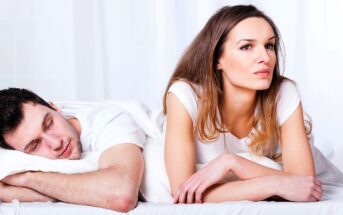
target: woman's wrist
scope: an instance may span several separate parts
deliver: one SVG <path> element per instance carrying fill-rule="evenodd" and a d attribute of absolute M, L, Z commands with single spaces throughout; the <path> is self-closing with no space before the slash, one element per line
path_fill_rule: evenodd
<path fill-rule="evenodd" d="M 267 177 L 267 184 L 266 188 L 269 195 L 272 196 L 280 196 L 280 189 L 281 185 L 280 184 L 280 179 L 281 181 L 283 176 L 271 175 L 265 177 Z"/>
<path fill-rule="evenodd" d="M 227 152 L 224 156 L 225 170 L 226 173 L 232 172 L 234 173 L 236 169 L 237 165 L 237 155 L 228 153 Z"/>

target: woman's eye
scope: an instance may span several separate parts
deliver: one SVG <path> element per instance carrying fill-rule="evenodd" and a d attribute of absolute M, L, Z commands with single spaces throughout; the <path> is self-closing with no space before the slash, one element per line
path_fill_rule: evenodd
<path fill-rule="evenodd" d="M 266 47 L 267 49 L 274 50 L 275 45 L 273 44 L 267 44 Z"/>
<path fill-rule="evenodd" d="M 253 47 L 249 44 L 248 44 L 241 46 L 240 49 L 243 50 L 248 50 L 252 48 Z"/>

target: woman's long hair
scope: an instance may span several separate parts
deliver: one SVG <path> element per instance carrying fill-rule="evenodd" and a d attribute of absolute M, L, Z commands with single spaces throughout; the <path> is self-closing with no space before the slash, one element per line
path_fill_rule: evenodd
<path fill-rule="evenodd" d="M 200 93 L 198 93 L 198 114 L 195 127 L 195 132 L 197 136 L 201 141 L 208 142 L 214 141 L 220 134 L 228 131 L 222 123 L 221 115 L 221 111 L 223 103 L 223 81 L 222 72 L 217 70 L 216 65 L 224 50 L 224 44 L 230 31 L 241 21 L 250 17 L 259 17 L 264 19 L 269 23 L 273 30 L 275 35 L 275 44 L 276 64 L 273 73 L 273 77 L 270 86 L 267 90 L 257 91 L 256 100 L 256 107 L 257 111 L 253 121 L 253 127 L 255 131 L 251 136 L 252 141 L 249 146 L 251 153 L 266 156 L 275 160 L 281 155 L 275 155 L 275 149 L 279 141 L 279 133 L 276 112 L 276 97 L 281 84 L 286 78 L 280 74 L 279 55 L 282 51 L 280 45 L 280 37 L 278 29 L 271 19 L 252 5 L 239 5 L 235 6 L 226 6 L 222 8 L 209 19 L 207 23 L 188 48 L 180 60 L 167 86 L 164 96 L 163 103 L 164 113 L 167 114 L 167 109 L 166 102 L 169 89 L 173 83 L 179 80 L 188 82 L 191 86 L 196 85 L 200 86 Z"/>

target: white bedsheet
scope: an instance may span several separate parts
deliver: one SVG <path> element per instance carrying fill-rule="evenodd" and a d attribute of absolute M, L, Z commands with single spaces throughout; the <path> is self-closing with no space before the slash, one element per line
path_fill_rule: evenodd
<path fill-rule="evenodd" d="M 137 207 L 126 214 L 139 215 L 148 214 L 179 215 L 183 214 L 206 215 L 211 214 L 215 215 L 228 214 L 232 215 L 236 214 L 249 215 L 257 214 L 270 215 L 302 214 L 307 215 L 338 215 L 343 214 L 343 199 L 339 200 L 334 200 L 306 203 L 280 202 L 272 202 L 262 201 L 258 202 L 242 201 L 233 202 L 197 204 L 187 205 L 176 205 L 166 204 L 146 203 L 140 202 Z M 125 214 L 122 213 L 100 208 L 63 203 L 8 203 L 0 205 L 0 214 L 12 215 L 43 215 L 50 214 L 76 215 L 78 214 L 83 215 L 94 214 L 98 215 L 121 214 Z"/>

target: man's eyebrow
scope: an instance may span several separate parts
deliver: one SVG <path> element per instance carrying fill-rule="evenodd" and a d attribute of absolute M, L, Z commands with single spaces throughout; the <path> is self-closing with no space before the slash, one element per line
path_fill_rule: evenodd
<path fill-rule="evenodd" d="M 245 38 L 247 39 L 242 39 L 235 43 L 237 44 L 243 41 L 247 41 L 250 42 L 257 41 L 255 39 L 251 39 Z M 271 40 L 276 38 L 277 37 L 273 36 L 268 39 L 269 40 Z"/>
<path fill-rule="evenodd" d="M 34 139 L 32 140 L 27 144 L 26 145 L 24 148 L 24 152 L 25 150 L 26 152 L 30 145 L 32 145 L 35 141 L 36 143 L 37 139 Z M 41 124 L 44 129 L 45 120 L 46 121 L 50 114 L 48 113 L 46 113 L 43 119 L 42 124 Z"/>

